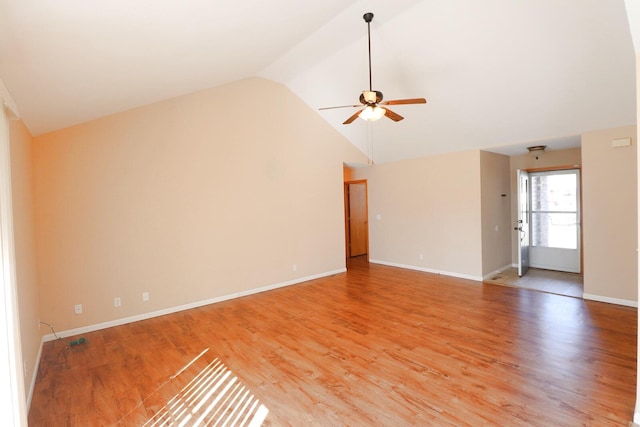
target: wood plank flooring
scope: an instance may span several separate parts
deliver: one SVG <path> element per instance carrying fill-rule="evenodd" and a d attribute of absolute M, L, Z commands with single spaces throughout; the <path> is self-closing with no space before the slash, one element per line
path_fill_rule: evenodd
<path fill-rule="evenodd" d="M 239 416 L 228 408 L 221 409 L 214 404 L 237 402 L 268 410 L 263 426 L 339 425 L 574 426 L 625 426 L 631 420 L 635 401 L 637 309 L 381 266 L 355 260 L 344 274 L 84 335 L 89 343 L 82 351 L 70 351 L 59 341 L 45 343 L 29 416 L 30 426 L 173 425 L 179 425 L 179 416 L 191 416 L 183 425 L 195 425 L 199 417 L 206 426 L 223 416 Z M 225 381 L 244 390 L 238 397 L 215 397 L 215 392 L 232 387 L 206 378 L 223 375 L 211 366 L 225 366 Z M 198 401 L 207 398 L 215 403 L 194 407 Z M 187 395 L 196 385 L 203 391 Z"/>

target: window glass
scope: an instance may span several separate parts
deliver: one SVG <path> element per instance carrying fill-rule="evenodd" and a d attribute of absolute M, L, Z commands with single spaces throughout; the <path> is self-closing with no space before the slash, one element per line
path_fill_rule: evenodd
<path fill-rule="evenodd" d="M 531 214 L 532 246 L 549 247 L 572 249 L 577 249 L 578 242 L 577 181 L 577 173 L 559 173 L 549 174 L 531 175 Z"/>
<path fill-rule="evenodd" d="M 578 233 L 577 224 L 577 215 L 574 213 L 550 213 L 532 212 L 532 245 L 542 247 L 550 247 L 572 249 L 577 249 L 577 237 Z"/>
<path fill-rule="evenodd" d="M 575 212 L 577 208 L 577 198 L 576 193 L 577 185 L 576 181 L 577 177 L 576 174 L 558 174 L 556 175 L 535 175 L 531 176 L 532 186 L 531 190 L 532 200 L 532 210 L 539 211 L 548 211 Z"/>

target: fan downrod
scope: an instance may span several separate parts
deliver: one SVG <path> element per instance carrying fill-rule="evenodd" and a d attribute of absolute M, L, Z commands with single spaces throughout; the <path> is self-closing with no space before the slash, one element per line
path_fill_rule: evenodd
<path fill-rule="evenodd" d="M 369 90 L 363 90 L 359 98 L 360 105 L 348 105 L 333 107 L 324 107 L 319 110 L 339 108 L 360 107 L 359 111 L 349 117 L 343 124 L 347 125 L 353 122 L 357 117 L 361 117 L 366 120 L 376 120 L 380 118 L 380 114 L 369 117 L 364 117 L 362 113 L 368 111 L 375 109 L 378 113 L 382 111 L 384 116 L 396 122 L 403 120 L 403 117 L 386 107 L 388 105 L 418 104 L 422 104 L 426 103 L 426 99 L 422 98 L 401 99 L 395 100 L 383 101 L 383 96 L 382 92 L 372 89 L 372 75 L 371 52 L 371 35 L 370 24 L 373 20 L 374 14 L 370 12 L 364 14 L 363 18 L 367 25 L 368 59 L 369 85 Z"/>

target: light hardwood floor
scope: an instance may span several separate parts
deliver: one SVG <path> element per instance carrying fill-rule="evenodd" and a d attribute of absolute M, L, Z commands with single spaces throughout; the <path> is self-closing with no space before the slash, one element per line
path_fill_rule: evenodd
<path fill-rule="evenodd" d="M 213 391 L 232 388 L 209 379 L 216 363 L 224 363 L 226 384 L 234 382 L 244 396 L 228 403 L 252 400 L 268 411 L 263 425 L 322 426 L 346 425 L 569 426 L 625 426 L 631 420 L 635 401 L 637 311 L 632 308 L 382 266 L 354 260 L 347 273 L 213 305 L 87 334 L 88 345 L 81 351 L 70 351 L 60 341 L 45 343 L 29 417 L 30 426 L 143 425 L 155 415 L 178 420 L 178 410 L 195 408 L 189 426 L 200 416 L 205 420 L 231 410 L 207 405 L 195 409 L 198 400 L 214 401 Z M 189 394 L 195 378 L 209 393 Z"/>

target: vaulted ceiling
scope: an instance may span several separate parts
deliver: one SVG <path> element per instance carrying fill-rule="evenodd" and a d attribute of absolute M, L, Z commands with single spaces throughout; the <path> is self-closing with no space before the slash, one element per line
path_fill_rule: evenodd
<path fill-rule="evenodd" d="M 36 135 L 128 109 L 257 75 L 283 83 L 324 119 L 378 163 L 468 149 L 490 149 L 508 154 L 524 153 L 527 145 L 543 143 L 554 149 L 578 145 L 580 132 L 636 124 L 635 58 L 624 0 L 359 0 L 300 1 L 296 0 L 172 0 L 158 1 L 0 0 L 0 74 L 26 125 Z M 406 120 L 396 123 L 385 118 L 373 123 L 357 120 L 352 125 L 341 125 L 356 109 L 318 111 L 319 107 L 357 103 L 361 91 L 368 88 L 366 25 L 361 15 L 373 11 L 372 34 L 373 89 L 382 91 L 387 99 L 426 97 L 428 104 L 393 107 Z M 260 99 L 247 100 L 247 109 L 260 108 Z"/>

